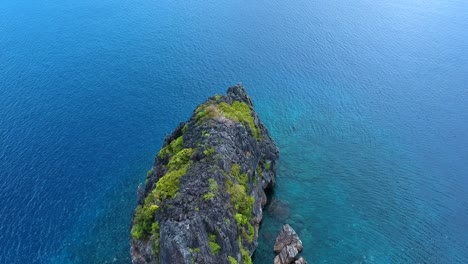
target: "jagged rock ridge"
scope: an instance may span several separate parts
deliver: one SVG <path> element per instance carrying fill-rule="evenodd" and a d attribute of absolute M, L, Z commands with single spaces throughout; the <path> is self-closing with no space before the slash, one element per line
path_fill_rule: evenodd
<path fill-rule="evenodd" d="M 211 97 L 204 103 L 198 106 L 187 123 L 181 123 L 165 140 L 163 147 L 156 157 L 152 170 L 149 171 L 144 188 L 139 188 L 138 205 L 132 222 L 131 241 L 131 254 L 133 263 L 189 264 L 194 263 L 212 264 L 229 263 L 251 263 L 251 256 L 257 246 L 258 230 L 262 215 L 262 210 L 267 201 L 265 190 L 274 186 L 276 174 L 276 163 L 279 153 L 265 126 L 261 122 L 253 108 L 252 101 L 241 84 L 228 89 L 227 95 L 218 95 Z"/>

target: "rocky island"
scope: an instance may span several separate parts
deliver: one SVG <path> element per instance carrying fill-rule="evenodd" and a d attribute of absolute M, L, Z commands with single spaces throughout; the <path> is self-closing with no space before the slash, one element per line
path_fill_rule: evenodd
<path fill-rule="evenodd" d="M 131 233 L 131 251 L 132 263 L 189 264 L 195 263 L 212 264 L 247 264 L 252 263 L 251 256 L 257 247 L 258 231 L 262 216 L 262 211 L 267 201 L 265 190 L 274 187 L 276 174 L 275 164 L 279 154 L 277 147 L 254 110 L 252 102 L 241 84 L 228 89 L 227 95 L 215 95 L 197 107 L 188 121 L 179 125 L 165 140 L 163 147 L 157 155 L 153 167 L 148 173 L 144 187 L 140 187 L 138 193 L 138 204 L 133 217 Z"/>

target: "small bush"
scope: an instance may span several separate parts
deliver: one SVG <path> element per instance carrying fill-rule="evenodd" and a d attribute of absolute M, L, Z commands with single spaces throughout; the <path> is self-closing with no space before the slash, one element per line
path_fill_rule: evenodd
<path fill-rule="evenodd" d="M 208 181 L 209 183 L 209 187 L 210 191 L 207 193 L 203 195 L 203 199 L 206 200 L 210 200 L 214 198 L 215 196 L 215 194 L 218 190 L 218 185 L 216 181 L 212 178 L 211 177 Z"/>
<path fill-rule="evenodd" d="M 131 232 L 133 238 L 138 239 L 139 239 L 146 236 L 150 233 L 153 221 L 154 221 L 155 214 L 159 207 L 158 206 L 153 204 L 153 205 L 138 206 L 135 211 L 133 226 Z"/>
<path fill-rule="evenodd" d="M 248 177 L 247 173 L 241 173 L 241 168 L 239 164 L 235 163 L 234 163 L 231 168 L 231 175 L 234 176 L 235 179 L 246 188 L 247 188 Z"/>
<path fill-rule="evenodd" d="M 174 197 L 178 190 L 179 189 L 180 179 L 183 175 L 185 175 L 189 167 L 189 164 L 186 164 L 186 165 L 179 169 L 174 171 L 170 171 L 160 178 L 156 185 L 155 191 L 156 193 L 156 197 L 159 199 L 163 199 L 170 198 Z"/>
<path fill-rule="evenodd" d="M 194 150 L 190 148 L 186 148 L 181 150 L 177 153 L 171 157 L 167 165 L 168 171 L 177 170 L 185 166 L 189 162 Z"/>
<path fill-rule="evenodd" d="M 232 256 L 228 256 L 228 260 L 230 264 L 238 264 L 237 260 L 233 257 Z"/>
<path fill-rule="evenodd" d="M 251 196 L 246 193 L 245 188 L 244 186 L 237 184 L 233 183 L 229 179 L 226 183 L 227 191 L 230 195 L 231 199 L 231 203 L 237 213 L 239 213 L 245 216 L 250 219 L 253 207 L 254 201 L 254 197 Z"/>
<path fill-rule="evenodd" d="M 181 136 L 171 142 L 170 144 L 160 150 L 159 154 L 158 152 L 158 157 L 163 158 L 164 158 L 168 155 L 171 155 L 180 151 L 183 147 L 183 136 Z"/>
<path fill-rule="evenodd" d="M 177 153 L 171 157 L 167 165 L 168 171 L 164 176 L 159 179 L 156 185 L 155 192 L 154 196 L 159 200 L 167 198 L 171 198 L 175 196 L 179 188 L 180 180 L 181 177 L 186 174 L 190 166 L 190 158 L 193 153 L 193 149 L 189 148 L 181 150 Z"/>
<path fill-rule="evenodd" d="M 253 264 L 252 261 L 250 254 L 243 246 L 242 244 L 242 240 L 239 236 L 238 240 L 240 251 L 241 251 L 242 261 L 243 264 Z"/>
<path fill-rule="evenodd" d="M 204 200 L 210 200 L 214 198 L 215 196 L 215 194 L 211 192 L 209 192 L 203 195 L 203 197 Z"/>
<path fill-rule="evenodd" d="M 216 255 L 220 252 L 221 248 L 221 247 L 216 241 L 216 235 L 212 234 L 210 234 L 209 237 L 209 244 L 210 250 L 212 254 L 212 255 Z"/>
<path fill-rule="evenodd" d="M 262 178 L 263 177 L 263 173 L 261 167 L 258 165 L 256 169 L 256 173 L 258 177 Z"/>
<path fill-rule="evenodd" d="M 244 233 L 244 237 L 251 243 L 253 242 L 255 234 L 255 230 L 251 223 L 249 222 L 245 223 L 247 224 L 247 232 Z"/>
<path fill-rule="evenodd" d="M 209 184 L 210 191 L 215 192 L 219 191 L 218 190 L 218 183 L 212 178 L 211 178 L 208 180 Z"/>

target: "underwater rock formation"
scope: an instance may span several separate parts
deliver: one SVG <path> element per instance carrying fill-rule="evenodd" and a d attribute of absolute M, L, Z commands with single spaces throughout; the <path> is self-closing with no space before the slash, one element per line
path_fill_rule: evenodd
<path fill-rule="evenodd" d="M 134 264 L 152 263 L 171 264 L 211 263 L 244 264 L 252 263 L 251 256 L 256 249 L 259 225 L 262 219 L 262 210 L 267 201 L 265 190 L 274 186 L 276 174 L 276 161 L 279 155 L 277 147 L 254 110 L 251 100 L 241 84 L 228 89 L 227 95 L 215 95 L 197 107 L 188 121 L 179 125 L 165 140 L 163 147 L 156 157 L 153 167 L 148 173 L 144 187 L 138 189 L 138 205 L 133 216 L 131 235 L 131 257 Z"/>

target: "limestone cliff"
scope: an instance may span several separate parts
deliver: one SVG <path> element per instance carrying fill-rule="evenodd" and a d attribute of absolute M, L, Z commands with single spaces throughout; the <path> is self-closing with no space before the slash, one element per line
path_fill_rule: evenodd
<path fill-rule="evenodd" d="M 255 112 L 250 98 L 240 84 L 228 89 L 227 95 L 218 95 L 211 97 L 204 103 L 198 106 L 187 123 L 181 123 L 165 140 L 163 147 L 156 157 L 153 167 L 148 174 L 144 188 L 139 189 L 138 205 L 132 222 L 131 241 L 131 254 L 133 263 L 189 264 L 193 263 L 214 264 L 251 263 L 251 256 L 257 246 L 258 230 L 262 215 L 262 209 L 266 203 L 265 189 L 273 187 L 275 183 L 275 163 L 279 154 L 276 146 Z"/>

